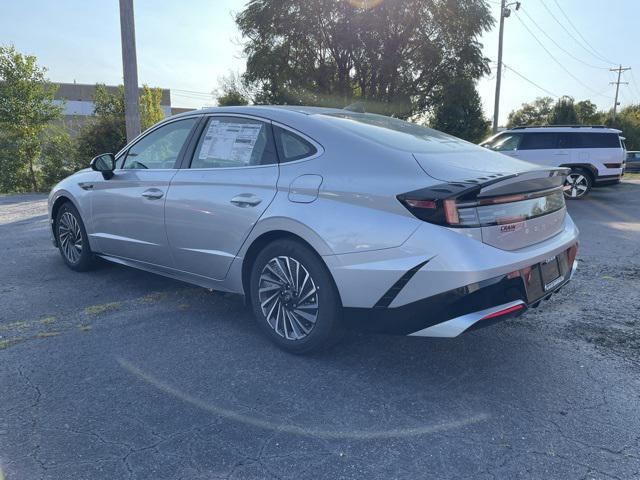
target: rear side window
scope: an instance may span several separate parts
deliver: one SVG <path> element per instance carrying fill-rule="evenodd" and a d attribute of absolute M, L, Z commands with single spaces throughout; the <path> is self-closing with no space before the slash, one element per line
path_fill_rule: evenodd
<path fill-rule="evenodd" d="M 298 160 L 309 157 L 317 153 L 316 147 L 306 140 L 292 132 L 279 127 L 274 127 L 278 151 L 281 162 L 286 162 Z"/>
<path fill-rule="evenodd" d="M 190 168 L 233 168 L 272 164 L 277 163 L 275 150 L 272 137 L 270 124 L 257 120 L 239 117 L 210 117 L 196 147 Z"/>
<path fill-rule="evenodd" d="M 615 133 L 579 133 L 581 148 L 621 148 L 620 137 Z"/>
<path fill-rule="evenodd" d="M 525 133 L 519 148 L 521 150 L 553 149 L 558 148 L 558 133 L 532 133 Z"/>

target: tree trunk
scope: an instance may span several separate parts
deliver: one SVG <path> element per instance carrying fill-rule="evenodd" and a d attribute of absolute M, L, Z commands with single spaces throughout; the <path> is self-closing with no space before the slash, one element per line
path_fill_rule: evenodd
<path fill-rule="evenodd" d="M 33 158 L 31 155 L 29 158 L 29 169 L 31 184 L 33 191 L 36 192 L 38 191 L 37 179 L 36 178 L 33 162 Z"/>

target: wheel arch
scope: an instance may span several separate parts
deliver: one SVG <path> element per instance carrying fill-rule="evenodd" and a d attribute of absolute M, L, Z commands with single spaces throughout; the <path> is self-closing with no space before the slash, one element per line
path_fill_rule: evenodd
<path fill-rule="evenodd" d="M 598 171 L 596 167 L 590 164 L 578 163 L 571 163 L 567 164 L 563 164 L 559 167 L 564 167 L 572 169 L 582 169 L 586 171 L 590 176 L 591 183 L 594 184 L 598 176 Z"/>
<path fill-rule="evenodd" d="M 70 195 L 66 191 L 57 195 L 51 206 L 51 220 L 50 224 L 51 226 L 53 237 L 55 245 L 57 248 L 56 226 L 56 222 L 58 213 L 61 207 L 66 203 L 71 203 L 80 213 L 80 211 L 77 205 Z"/>
<path fill-rule="evenodd" d="M 251 272 L 251 268 L 260 251 L 271 242 L 282 239 L 290 239 L 298 242 L 310 249 L 324 265 L 334 285 L 336 293 L 341 305 L 342 303 L 340 293 L 329 267 L 321 252 L 325 249 L 321 247 L 320 249 L 315 246 L 313 240 L 310 242 L 302 236 L 289 230 L 283 229 L 276 229 L 263 232 L 254 237 L 246 248 L 243 257 L 241 269 L 241 281 L 246 303 L 250 302 L 250 294 L 249 279 Z"/>

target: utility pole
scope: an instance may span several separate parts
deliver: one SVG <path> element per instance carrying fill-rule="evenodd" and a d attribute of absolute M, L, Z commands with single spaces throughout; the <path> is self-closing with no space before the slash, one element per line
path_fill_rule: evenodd
<path fill-rule="evenodd" d="M 621 82 L 620 80 L 622 72 L 629 70 L 631 70 L 631 67 L 623 67 L 620 64 L 618 68 L 612 68 L 609 70 L 618 73 L 617 82 L 610 82 L 610 85 L 616 85 L 616 89 L 614 105 L 613 110 L 613 116 L 612 120 L 615 121 L 616 117 L 618 102 L 619 88 L 620 84 L 628 85 L 629 82 Z"/>
<path fill-rule="evenodd" d="M 133 0 L 120 0 L 120 15 L 123 70 L 124 84 L 125 118 L 127 141 L 128 143 L 139 134 L 141 129 L 140 124 L 138 80 L 137 75 L 137 68 L 134 15 L 133 6 Z"/>
<path fill-rule="evenodd" d="M 498 126 L 500 93 L 502 70 L 503 36 L 504 30 L 504 19 L 510 16 L 511 13 L 510 6 L 515 5 L 515 10 L 520 9 L 520 2 L 512 2 L 507 5 L 506 0 L 501 0 L 500 12 L 499 31 L 498 56 L 497 65 L 495 98 L 493 123 L 492 128 L 493 134 L 497 133 Z"/>

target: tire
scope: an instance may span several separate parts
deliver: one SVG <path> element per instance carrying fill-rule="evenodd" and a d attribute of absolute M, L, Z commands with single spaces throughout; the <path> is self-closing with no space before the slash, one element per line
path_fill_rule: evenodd
<path fill-rule="evenodd" d="M 340 320 L 341 305 L 337 291 L 329 271 L 315 252 L 300 242 L 288 239 L 276 240 L 265 246 L 257 256 L 252 267 L 250 278 L 250 299 L 254 314 L 259 326 L 270 339 L 279 347 L 291 353 L 302 354 L 324 349 L 334 344 L 339 338 L 342 331 Z"/>
<path fill-rule="evenodd" d="M 584 169 L 578 168 L 573 168 L 569 173 L 565 182 L 565 187 L 569 187 L 564 190 L 564 194 L 566 199 L 576 200 L 584 198 L 590 191 L 593 185 L 593 181 L 590 173 Z"/>
<path fill-rule="evenodd" d="M 90 249 L 87 234 L 79 212 L 73 204 L 67 202 L 61 206 L 56 216 L 55 231 L 57 244 L 63 259 L 69 268 L 76 271 L 86 271 L 92 268 L 95 263 L 95 258 Z"/>

